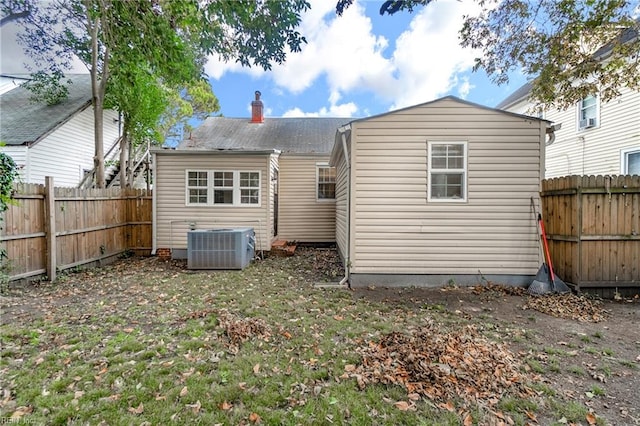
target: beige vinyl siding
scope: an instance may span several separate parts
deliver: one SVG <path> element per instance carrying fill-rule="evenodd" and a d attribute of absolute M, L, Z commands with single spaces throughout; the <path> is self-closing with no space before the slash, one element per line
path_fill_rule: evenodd
<path fill-rule="evenodd" d="M 206 229 L 232 227 L 254 227 L 256 234 L 257 250 L 270 250 L 272 237 L 268 234 L 271 227 L 269 211 L 270 202 L 269 189 L 271 160 L 269 155 L 222 155 L 197 153 L 187 154 L 164 154 L 160 152 L 156 154 L 154 195 L 155 199 L 155 212 L 154 225 L 156 229 L 156 248 L 187 249 L 187 234 L 190 222 L 195 224 L 196 229 Z M 186 170 L 260 171 L 261 175 L 260 190 L 261 203 L 260 207 L 252 206 L 198 206 L 186 205 Z"/>
<path fill-rule="evenodd" d="M 335 236 L 338 249 L 341 257 L 345 260 L 348 258 L 347 248 L 348 210 L 348 199 L 349 195 L 348 182 L 348 166 L 343 152 L 343 148 L 339 146 L 339 154 L 337 155 L 335 167 L 336 167 L 336 192 L 335 213 L 336 221 L 335 225 L 336 229 Z"/>
<path fill-rule="evenodd" d="M 279 169 L 278 154 L 272 154 L 270 158 L 270 167 L 269 184 L 268 182 L 269 190 L 269 206 L 268 210 L 269 216 L 269 235 L 272 241 L 276 237 L 275 223 L 275 215 L 274 200 L 277 195 L 278 187 L 278 181 L 275 177 L 279 175 Z"/>
<path fill-rule="evenodd" d="M 329 155 L 306 155 L 284 154 L 279 159 L 280 169 L 278 229 L 278 238 L 284 240 L 306 242 L 335 242 L 335 200 L 317 200 L 316 163 L 328 163 Z"/>
<path fill-rule="evenodd" d="M 541 176 L 540 152 L 544 142 L 544 121 L 514 116 L 445 99 L 440 101 L 352 123 L 352 221 L 352 274 L 480 274 L 532 275 L 537 271 L 540 261 L 535 219 L 530 208 L 530 197 L 538 198 Z M 427 142 L 467 142 L 467 202 L 427 202 L 428 171 L 427 156 Z"/>

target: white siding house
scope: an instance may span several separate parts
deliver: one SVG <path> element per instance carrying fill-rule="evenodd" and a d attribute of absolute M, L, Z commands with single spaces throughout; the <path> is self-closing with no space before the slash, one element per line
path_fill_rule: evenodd
<path fill-rule="evenodd" d="M 58 104 L 50 106 L 43 103 L 35 103 L 30 100 L 31 94 L 27 89 L 19 86 L 0 95 L 0 141 L 5 144 L 0 150 L 10 155 L 19 167 L 20 178 L 23 182 L 43 184 L 46 176 L 53 176 L 55 185 L 59 187 L 74 187 L 78 185 L 86 172 L 94 168 L 94 125 L 89 75 L 68 76 L 72 81 L 68 98 Z M 115 111 L 106 110 L 104 114 L 104 136 L 105 152 L 117 141 L 120 134 L 118 115 Z"/>
<path fill-rule="evenodd" d="M 336 167 L 336 240 L 345 264 L 349 265 L 348 278 L 351 286 L 380 285 L 441 285 L 453 282 L 465 284 L 479 282 L 484 279 L 507 284 L 523 285 L 530 283 L 541 263 L 536 222 L 531 206 L 531 198 L 537 203 L 542 175 L 543 150 L 548 121 L 505 112 L 473 104 L 451 96 L 431 102 L 352 122 L 339 130 L 329 164 Z"/>

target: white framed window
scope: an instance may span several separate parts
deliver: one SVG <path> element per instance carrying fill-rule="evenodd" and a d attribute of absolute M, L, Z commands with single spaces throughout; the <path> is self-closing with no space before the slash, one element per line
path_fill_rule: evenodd
<path fill-rule="evenodd" d="M 187 171 L 187 192 L 186 196 L 187 200 L 187 204 L 197 205 L 202 204 L 208 204 L 208 171 Z"/>
<path fill-rule="evenodd" d="M 634 147 L 621 150 L 621 174 L 640 175 L 640 147 Z"/>
<path fill-rule="evenodd" d="M 197 206 L 248 206 L 257 207 L 261 206 L 260 191 L 261 173 L 257 171 L 186 170 L 186 205 Z"/>
<path fill-rule="evenodd" d="M 316 164 L 316 198 L 318 201 L 329 200 L 335 200 L 336 169 L 325 163 Z"/>
<path fill-rule="evenodd" d="M 578 104 L 578 130 L 583 130 L 599 126 L 599 122 L 598 118 L 599 114 L 599 98 L 595 96 L 591 95 L 581 100 Z"/>
<path fill-rule="evenodd" d="M 467 199 L 467 142 L 450 142 L 428 141 L 428 201 L 443 202 L 465 202 Z"/>

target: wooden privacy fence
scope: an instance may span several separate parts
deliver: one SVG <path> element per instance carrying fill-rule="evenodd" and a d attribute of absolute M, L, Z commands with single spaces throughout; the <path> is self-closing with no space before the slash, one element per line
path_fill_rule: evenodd
<path fill-rule="evenodd" d="M 578 288 L 609 288 L 640 287 L 640 176 L 570 176 L 542 181 L 542 213 L 548 238 L 554 270 L 565 281 L 575 284 Z"/>
<path fill-rule="evenodd" d="M 16 203 L 5 212 L 0 233 L 0 244 L 7 251 L 9 280 L 41 276 L 54 280 L 57 272 L 82 265 L 105 261 L 130 251 L 134 254 L 149 255 L 151 251 L 152 217 L 152 200 L 151 191 L 132 189 L 95 189 L 53 188 L 53 179 L 47 178 L 45 185 L 25 184 L 16 185 L 14 199 Z"/>

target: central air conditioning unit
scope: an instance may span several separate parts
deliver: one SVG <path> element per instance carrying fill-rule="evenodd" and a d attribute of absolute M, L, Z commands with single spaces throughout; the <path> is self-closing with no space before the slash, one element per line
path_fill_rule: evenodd
<path fill-rule="evenodd" d="M 229 228 L 225 229 L 195 230 L 188 231 L 187 240 L 187 269 L 242 269 L 247 266 L 254 257 L 256 237 L 253 228 Z"/>

